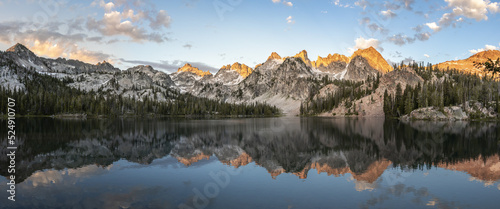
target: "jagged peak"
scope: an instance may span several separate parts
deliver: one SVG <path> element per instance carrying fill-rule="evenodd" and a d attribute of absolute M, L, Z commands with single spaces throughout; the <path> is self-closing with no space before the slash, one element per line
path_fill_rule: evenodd
<path fill-rule="evenodd" d="M 244 64 L 241 64 L 237 62 L 236 62 L 232 65 L 226 65 L 221 68 L 221 70 L 231 70 L 235 71 L 241 75 L 244 78 L 248 77 L 253 71 L 253 69 Z"/>
<path fill-rule="evenodd" d="M 303 59 L 304 61 L 309 60 L 308 55 L 306 50 L 302 50 L 302 51 L 295 55 L 294 57 Z"/>
<path fill-rule="evenodd" d="M 108 66 L 113 66 L 113 65 L 105 60 L 101 61 L 103 62 L 98 62 L 97 65 L 99 66 L 103 65 Z"/>
<path fill-rule="evenodd" d="M 22 44 L 18 43 L 6 50 L 6 52 L 30 52 L 32 53 L 27 47 Z"/>
<path fill-rule="evenodd" d="M 128 69 L 129 71 L 140 72 L 150 72 L 155 73 L 157 72 L 152 66 L 148 65 L 138 65 Z M 110 65 L 109 62 L 108 64 Z"/>
<path fill-rule="evenodd" d="M 188 72 L 193 73 L 199 76 L 203 77 L 208 75 L 212 75 L 209 71 L 205 71 L 205 72 L 197 68 L 192 66 L 191 64 L 187 63 L 183 66 L 184 67 L 179 68 L 177 72 Z"/>
<path fill-rule="evenodd" d="M 278 54 L 276 52 L 272 52 L 268 59 L 269 60 L 273 60 L 274 59 L 278 60 L 282 60 L 282 57 Z"/>
<path fill-rule="evenodd" d="M 311 62 L 308 57 L 307 51 L 305 50 L 303 50 L 294 56 L 292 57 L 296 58 L 300 58 L 306 65 L 311 66 Z"/>
<path fill-rule="evenodd" d="M 344 55 L 339 54 L 335 53 L 336 54 L 328 54 L 328 56 L 327 57 L 323 57 L 319 56 L 318 57 L 316 62 L 313 62 L 313 66 L 318 67 L 324 66 L 325 67 L 335 62 L 341 62 L 348 63 L 350 62 L 350 58 Z"/>
<path fill-rule="evenodd" d="M 393 70 L 392 66 L 390 66 L 380 53 L 373 47 L 368 47 L 370 48 L 363 49 L 359 49 L 353 53 L 353 54 L 350 59 L 352 60 L 354 58 L 358 56 L 360 56 L 366 59 L 370 65 L 371 66 L 375 69 L 383 73 L 385 73 L 389 72 Z"/>

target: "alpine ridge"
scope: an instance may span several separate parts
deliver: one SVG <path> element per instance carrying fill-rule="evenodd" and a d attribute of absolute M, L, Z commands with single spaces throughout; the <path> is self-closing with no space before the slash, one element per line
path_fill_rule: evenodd
<path fill-rule="evenodd" d="M 140 65 L 122 71 L 105 60 L 94 65 L 75 60 L 61 58 L 53 59 L 40 57 L 21 44 L 16 44 L 0 54 L 0 62 L 7 63 L 11 62 L 24 69 L 53 77 L 65 82 L 66 86 L 89 92 L 104 92 L 108 94 L 119 95 L 138 100 L 153 98 L 158 101 L 169 101 L 169 96 L 158 92 L 173 92 L 186 93 L 196 97 L 237 104 L 245 104 L 264 103 L 278 107 L 286 115 L 311 114 L 320 114 L 314 111 L 308 112 L 313 107 L 323 107 L 318 103 L 325 102 L 346 89 L 352 91 L 356 90 L 356 98 L 348 103 L 344 101 L 333 107 L 329 103 L 321 114 L 349 115 L 354 113 L 365 116 L 384 116 L 383 106 L 385 89 L 391 94 L 395 94 L 397 84 L 415 86 L 425 80 L 420 76 L 435 80 L 432 76 L 406 69 L 394 70 L 374 47 L 356 50 L 350 57 L 339 54 L 330 54 L 325 57 L 318 56 L 317 61 L 311 61 L 305 49 L 293 56 L 283 57 L 273 51 L 266 61 L 253 68 L 238 62 L 222 66 L 215 75 L 186 63 L 175 72 L 169 74 L 149 66 Z M 4 64 L 0 69 L 1 73 L 7 76 L 0 76 L 1 85 L 6 88 L 25 89 L 22 79 L 25 74 L 13 75 L 5 72 L 12 72 L 9 65 Z M 499 55 L 500 51 L 487 51 L 475 55 L 462 62 L 468 63 L 479 62 Z M 344 92 L 343 99 L 353 98 Z"/>
<path fill-rule="evenodd" d="M 227 65 L 223 66 L 220 70 L 231 70 L 235 71 L 239 74 L 244 78 L 248 77 L 248 76 L 252 73 L 253 69 L 244 64 L 241 64 L 237 62 L 232 65 Z"/>
<path fill-rule="evenodd" d="M 189 72 L 201 77 L 207 76 L 209 75 L 213 75 L 208 71 L 203 71 L 198 68 L 192 66 L 191 64 L 187 63 L 183 66 L 184 67 L 179 68 L 177 72 L 181 73 L 182 72 Z"/>
<path fill-rule="evenodd" d="M 455 69 L 469 73 L 474 74 L 479 74 L 477 75 L 482 76 L 484 75 L 483 68 L 479 68 L 474 64 L 477 63 L 484 63 L 488 58 L 494 60 L 500 58 L 500 51 L 498 50 L 490 50 L 486 51 L 483 51 L 475 54 L 466 59 L 461 60 L 449 61 L 434 65 L 434 67 L 442 69 Z"/>
<path fill-rule="evenodd" d="M 393 69 L 382 56 L 375 48 L 371 47 L 370 47 L 366 49 L 359 49 L 353 53 L 353 54 L 350 59 L 354 59 L 355 57 L 360 56 L 364 58 L 368 61 L 369 65 L 380 72 L 384 74 L 389 72 L 393 70 Z"/>

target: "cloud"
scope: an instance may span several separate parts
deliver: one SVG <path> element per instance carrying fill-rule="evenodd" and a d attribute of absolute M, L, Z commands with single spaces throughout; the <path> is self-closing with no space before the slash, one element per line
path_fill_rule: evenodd
<path fill-rule="evenodd" d="M 453 8 L 453 12 L 454 16 L 464 16 L 468 18 L 474 19 L 477 21 L 488 20 L 488 15 L 487 17 L 488 12 L 495 13 L 499 12 L 499 5 L 497 1 L 492 3 L 488 0 L 444 0 L 448 3 L 448 7 Z"/>
<path fill-rule="evenodd" d="M 395 50 L 395 54 L 391 54 L 391 56 L 397 58 L 401 58 L 402 56 L 402 52 L 396 51 Z"/>
<path fill-rule="evenodd" d="M 156 11 L 155 8 L 146 10 L 141 8 L 141 2 L 131 2 L 123 0 L 107 3 L 102 0 L 100 1 L 95 1 L 90 5 L 104 8 L 105 12 L 102 19 L 97 19 L 91 16 L 87 17 L 86 28 L 89 31 L 94 31 L 99 33 L 104 36 L 123 36 L 131 38 L 132 41 L 139 42 L 150 41 L 160 43 L 169 39 L 163 34 L 162 29 L 170 28 L 171 18 L 165 10 Z M 149 28 L 145 27 L 145 23 L 149 23 Z M 137 10 L 132 9 L 131 3 Z"/>
<path fill-rule="evenodd" d="M 371 31 L 375 33 L 376 32 L 380 32 L 382 34 L 387 34 L 388 32 L 388 30 L 382 27 L 375 23 L 371 23 L 373 24 L 369 24 L 368 27 Z"/>
<path fill-rule="evenodd" d="M 423 28 L 423 26 L 422 25 L 418 25 L 418 26 L 412 28 L 412 30 L 416 31 L 417 32 L 421 32 Z"/>
<path fill-rule="evenodd" d="M 429 40 L 429 39 L 431 35 L 430 33 L 426 32 L 421 32 L 423 33 L 419 33 L 415 34 L 415 38 L 421 41 L 424 41 Z"/>
<path fill-rule="evenodd" d="M 390 10 L 385 10 L 387 11 L 381 11 L 380 13 L 384 18 L 388 18 L 389 19 L 393 18 L 397 16 L 394 12 Z"/>
<path fill-rule="evenodd" d="M 171 18 L 167 13 L 165 10 L 160 10 L 157 15 L 156 18 L 152 19 L 150 23 L 150 27 L 154 29 L 159 29 L 163 27 L 166 28 L 170 27 L 171 19 Z"/>
<path fill-rule="evenodd" d="M 187 63 L 189 63 L 186 61 L 180 60 L 168 61 L 164 61 L 154 62 L 150 61 L 134 60 L 118 59 L 123 62 L 128 63 L 135 65 L 149 65 L 158 70 L 163 70 L 164 72 L 171 73 L 176 72 L 176 71 Z M 213 73 L 215 73 L 220 69 L 211 66 L 205 63 L 199 62 L 189 62 L 193 67 L 196 67 L 204 71 L 208 70 Z"/>
<path fill-rule="evenodd" d="M 281 2 L 286 6 L 292 7 L 293 5 L 293 3 L 285 0 L 281 1 L 282 0 L 272 0 L 272 2 L 276 4 Z"/>
<path fill-rule="evenodd" d="M 295 24 L 295 21 L 292 16 L 290 16 L 286 18 L 288 24 Z"/>
<path fill-rule="evenodd" d="M 355 40 L 355 46 L 352 48 L 347 49 L 352 53 L 359 49 L 365 49 L 371 47 L 373 47 L 380 51 L 383 51 L 383 49 L 380 45 L 380 41 L 376 39 L 372 38 L 368 39 L 362 38 L 364 37 L 360 37 Z"/>
<path fill-rule="evenodd" d="M 408 57 L 403 60 L 401 61 L 405 64 L 410 64 L 416 62 L 412 57 Z"/>
<path fill-rule="evenodd" d="M 155 32 L 149 33 L 146 29 L 135 24 L 131 21 L 126 19 L 130 14 L 125 14 L 118 11 L 112 11 L 104 14 L 102 20 L 97 20 L 93 17 L 89 17 L 86 24 L 88 31 L 95 31 L 105 36 L 121 36 L 119 35 L 130 37 L 133 41 L 137 42 L 150 41 L 159 43 L 164 41 L 168 39 L 159 33 Z M 154 20 L 149 23 L 152 28 L 168 27 L 170 19 L 171 18 L 167 17 L 165 12 L 159 12 L 157 16 Z"/>
<path fill-rule="evenodd" d="M 426 54 L 424 54 L 424 57 L 429 58 L 430 58 L 430 55 Z"/>
<path fill-rule="evenodd" d="M 491 50 L 499 50 L 499 47 L 491 45 L 485 45 L 485 47 L 480 49 L 476 49 L 470 50 L 468 51 L 472 54 L 475 54 L 481 52 Z"/>
<path fill-rule="evenodd" d="M 437 24 L 436 22 L 426 24 L 435 32 L 437 32 L 444 28 L 451 26 L 456 27 L 458 23 L 464 22 L 464 18 L 474 19 L 477 21 L 488 20 L 488 14 L 492 14 L 500 12 L 499 8 L 500 4 L 497 2 L 492 2 L 488 0 L 444 0 L 448 3 L 447 8 L 451 8 L 451 12 L 445 13 L 441 16 Z"/>
<path fill-rule="evenodd" d="M 191 49 L 192 47 L 192 45 L 190 44 L 186 44 L 182 46 L 185 48 Z"/>
<path fill-rule="evenodd" d="M 413 10 L 412 6 L 415 2 L 415 0 L 396 0 L 396 1 L 401 3 L 403 7 L 404 8 L 408 10 Z"/>
<path fill-rule="evenodd" d="M 385 2 L 384 5 L 385 8 L 389 10 L 397 10 L 401 8 L 402 7 L 398 4 L 397 4 L 390 2 Z"/>
<path fill-rule="evenodd" d="M 365 17 L 363 18 L 359 21 L 360 26 L 361 25 L 365 25 L 370 23 L 371 21 L 372 20 L 368 17 Z"/>
<path fill-rule="evenodd" d="M 403 34 L 397 34 L 392 36 L 387 39 L 388 41 L 393 43 L 399 46 L 401 46 L 407 44 L 413 43 L 415 40 L 415 38 L 412 38 L 407 36 Z"/>
<path fill-rule="evenodd" d="M 372 5 L 371 4 L 369 1 L 365 0 L 358 0 L 360 1 L 356 1 L 355 4 L 355 5 L 360 7 L 364 9 L 363 10 L 367 9 L 365 8 Z"/>
<path fill-rule="evenodd" d="M 39 56 L 42 56 L 52 58 L 58 58 L 60 57 L 68 59 L 73 59 L 88 63 L 95 64 L 104 60 L 105 60 L 113 64 L 113 60 L 111 55 L 100 52 L 91 51 L 81 48 L 77 45 L 72 43 L 61 40 L 49 40 L 27 39 L 19 43 L 21 43 L 25 45 L 32 51 Z"/>
<path fill-rule="evenodd" d="M 427 26 L 435 32 L 437 32 L 441 30 L 441 27 L 436 24 L 436 22 L 431 22 L 433 23 L 426 23 L 425 25 Z"/>
<path fill-rule="evenodd" d="M 91 41 L 100 42 L 102 39 L 98 37 L 89 37 L 85 34 L 78 33 L 76 34 L 63 34 L 56 31 L 52 31 L 45 29 L 31 30 L 27 30 L 31 25 L 28 23 L 15 21 L 17 22 L 8 22 L 0 23 L 0 42 L 7 44 L 20 43 L 26 46 L 36 54 L 40 56 L 55 58 L 61 57 L 71 59 L 77 59 L 81 61 L 94 64 L 103 60 L 111 61 L 112 56 L 104 53 L 91 51 L 85 49 L 78 46 L 77 44 L 86 41 Z"/>
<path fill-rule="evenodd" d="M 353 8 L 353 5 L 352 5 L 348 3 L 343 3 L 339 0 L 334 0 L 336 1 L 331 1 L 331 3 L 338 7 L 347 8 Z"/>

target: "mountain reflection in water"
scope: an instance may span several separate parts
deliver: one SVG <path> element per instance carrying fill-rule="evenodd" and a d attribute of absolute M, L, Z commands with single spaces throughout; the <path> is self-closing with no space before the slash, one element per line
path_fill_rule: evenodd
<path fill-rule="evenodd" d="M 405 123 L 380 119 L 277 118 L 212 120 L 137 119 L 93 120 L 63 120 L 47 118 L 17 119 L 16 129 L 19 145 L 16 168 L 16 178 L 24 207 L 34 207 L 28 203 L 35 199 L 32 195 L 44 191 L 59 195 L 67 193 L 77 197 L 67 187 L 80 184 L 91 178 L 95 186 L 108 193 L 100 198 L 87 193 L 81 201 L 99 198 L 100 206 L 89 205 L 82 208 L 110 208 L 123 207 L 156 208 L 161 205 L 176 208 L 179 203 L 172 201 L 166 205 L 157 194 L 175 193 L 172 198 L 189 202 L 189 189 L 181 193 L 177 187 L 168 189 L 154 183 L 156 169 L 167 172 L 173 169 L 184 169 L 185 175 L 202 176 L 208 174 L 198 171 L 204 166 L 218 162 L 229 169 L 259 173 L 257 179 L 279 181 L 286 172 L 297 177 L 286 181 L 296 182 L 308 179 L 308 175 L 325 175 L 329 178 L 346 177 L 356 184 L 352 187 L 357 191 L 376 191 L 383 192 L 384 188 L 376 187 L 385 171 L 389 178 L 384 179 L 392 194 L 402 185 L 400 181 L 411 181 L 413 172 L 420 172 L 425 175 L 439 168 L 468 175 L 469 181 L 481 182 L 486 187 L 499 187 L 492 192 L 499 193 L 500 185 L 496 185 L 500 179 L 500 125 L 496 123 L 468 122 L 438 122 L 420 121 Z M 125 191 L 115 189 L 120 185 L 106 185 L 106 179 L 116 178 L 126 182 L 138 177 L 145 181 Z M 385 195 L 368 198 L 365 203 L 351 202 L 357 207 L 373 206 L 384 201 Z M 71 205 L 72 201 L 51 205 L 41 202 L 35 208 L 61 207 Z M 444 204 L 431 195 L 424 196 L 431 199 L 423 202 L 428 206 Z M 182 181 L 183 186 L 191 188 L 199 185 L 203 186 L 204 182 Z M 6 153 L 0 153 L 0 165 L 3 169 L 8 166 Z M 415 188 L 405 187 L 403 193 L 420 194 Z M 65 189 L 50 188 L 50 185 L 65 184 Z M 219 208 L 225 205 L 220 203 L 211 203 L 208 207 Z M 2 132 L 2 147 L 6 146 L 6 133 Z M 7 177 L 7 170 L 1 169 L 1 175 Z M 268 173 L 265 178 L 261 169 L 265 169 Z M 273 185 L 269 185 L 266 189 L 274 191 Z M 6 121 L 1 121 L 0 126 L 6 127 Z M 135 173 L 122 170 L 137 169 Z M 8 204 L 0 207 L 15 207 Z M 137 201 L 130 204 L 130 199 Z"/>

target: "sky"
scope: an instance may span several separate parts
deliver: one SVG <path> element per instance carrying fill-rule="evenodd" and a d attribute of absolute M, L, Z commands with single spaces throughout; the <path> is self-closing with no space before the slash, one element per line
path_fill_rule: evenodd
<path fill-rule="evenodd" d="M 53 58 L 61 57 L 69 59 L 76 59 L 94 64 L 105 60 L 124 70 L 135 65 L 151 65 L 156 69 L 171 73 L 188 63 L 205 71 L 210 70 L 213 74 L 224 65 L 240 62 L 252 67 L 265 61 L 273 51 L 282 56 L 292 56 L 306 49 L 311 60 L 337 53 L 349 56 L 356 50 L 373 46 L 390 62 L 412 61 L 436 63 L 458 59 L 464 59 L 480 51 L 500 48 L 500 2 L 485 0 L 391 0 L 379 1 L 357 0 L 168 0 L 161 1 L 115 0 L 61 0 L 0 0 L 0 50 L 5 50 L 17 43 L 24 44 L 38 55 Z"/>

